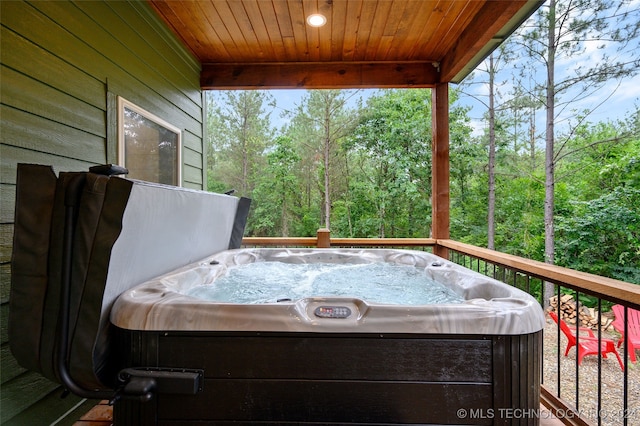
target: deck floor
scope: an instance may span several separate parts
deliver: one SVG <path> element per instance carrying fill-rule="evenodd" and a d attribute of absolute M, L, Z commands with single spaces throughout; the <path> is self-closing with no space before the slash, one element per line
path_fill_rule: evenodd
<path fill-rule="evenodd" d="M 74 423 L 74 426 L 109 426 L 113 424 L 112 417 L 112 407 L 108 405 L 108 401 L 100 401 L 98 405 L 94 406 L 91 410 L 81 417 L 81 419 Z M 563 426 L 563 424 L 558 418 L 551 418 L 551 415 L 545 415 L 549 413 L 545 408 L 541 406 L 541 417 L 539 426 Z"/>
<path fill-rule="evenodd" d="M 108 426 L 113 424 L 113 413 L 112 406 L 108 405 L 108 401 L 104 400 L 95 406 L 88 412 L 82 416 L 79 420 L 74 423 L 74 426 Z"/>

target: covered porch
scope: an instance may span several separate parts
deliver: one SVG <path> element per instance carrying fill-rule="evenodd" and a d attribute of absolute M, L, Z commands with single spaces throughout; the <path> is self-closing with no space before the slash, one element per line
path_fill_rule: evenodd
<path fill-rule="evenodd" d="M 458 83 L 530 15 L 540 6 L 541 1 L 359 1 L 355 0 L 311 1 L 177 1 L 167 2 L 150 0 L 148 3 L 194 58 L 193 63 L 200 67 L 200 90 L 293 88 L 310 89 L 339 88 L 430 88 L 433 94 L 433 117 L 432 234 L 424 238 L 404 240 L 331 238 L 329 230 L 309 238 L 244 238 L 244 246 L 315 247 L 399 247 L 426 250 L 516 286 L 529 289 L 544 282 L 553 283 L 558 292 L 568 289 L 597 297 L 600 301 L 616 303 L 632 309 L 640 309 L 640 290 L 634 285 L 565 269 L 450 240 L 448 92 L 450 83 Z M 585 399 L 580 396 L 580 387 L 567 391 L 563 384 L 581 378 L 577 362 L 570 377 L 563 375 L 560 366 L 564 361 L 558 353 L 554 374 L 543 374 L 540 425 L 550 425 L 560 420 L 566 424 L 599 424 L 601 419 L 586 416 Z M 602 405 L 596 405 L 603 414 L 616 414 L 618 424 L 633 424 L 639 417 L 640 404 L 634 399 L 633 370 L 626 344 L 619 348 L 626 367 L 621 375 L 621 412 Z M 322 28 L 309 28 L 305 18 L 312 13 L 322 13 L 328 21 Z M 597 375 L 596 403 L 607 391 Z M 104 162 L 104 157 L 97 155 L 83 161 L 90 163 Z M 109 408 L 101 405 L 95 409 L 106 414 L 105 422 L 109 422 Z M 105 156 L 108 161 L 114 161 L 114 149 L 105 143 L 109 152 Z M 115 133 L 110 123 L 103 132 L 106 139 Z M 29 158 L 38 163 L 43 155 L 39 152 Z M 115 93 L 120 87 L 112 79 L 111 88 Z M 557 328 L 557 347 L 561 346 L 561 334 Z M 91 115 L 86 126 L 98 120 Z M 65 15 L 61 8 L 50 13 Z M 194 161 L 195 154 L 184 161 Z M 596 367 L 601 370 L 601 356 Z"/>

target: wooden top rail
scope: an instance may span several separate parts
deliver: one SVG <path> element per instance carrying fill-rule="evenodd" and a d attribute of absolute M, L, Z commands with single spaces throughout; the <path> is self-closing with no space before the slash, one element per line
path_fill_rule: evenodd
<path fill-rule="evenodd" d="M 481 259 L 490 261 L 537 277 L 575 290 L 581 291 L 637 309 L 640 309 L 640 285 L 638 285 L 562 267 L 499 252 L 451 240 L 437 240 L 437 245 L 452 249 Z"/>
<path fill-rule="evenodd" d="M 242 245 L 257 246 L 316 246 L 317 242 L 317 237 L 244 237 L 242 241 Z"/>
<path fill-rule="evenodd" d="M 342 246 L 366 246 L 370 247 L 377 246 L 399 246 L 403 247 L 432 246 L 436 244 L 436 240 L 431 238 L 331 238 L 331 245 Z"/>
<path fill-rule="evenodd" d="M 404 246 L 409 247 L 428 246 L 432 246 L 436 244 L 436 240 L 431 238 L 331 238 L 329 243 L 333 246 L 365 246 L 369 247 L 386 246 Z M 317 244 L 317 237 L 243 237 L 242 245 L 255 246 L 283 246 L 287 245 L 294 246 L 308 246 L 315 247 Z"/>

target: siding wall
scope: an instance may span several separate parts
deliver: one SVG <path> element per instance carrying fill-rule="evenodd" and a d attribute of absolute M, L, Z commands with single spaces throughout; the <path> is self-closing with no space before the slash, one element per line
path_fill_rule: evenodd
<path fill-rule="evenodd" d="M 61 400 L 59 386 L 20 367 L 10 353 L 7 334 L 7 326 L 16 165 L 20 162 L 51 164 L 56 171 L 85 170 L 91 165 L 116 162 L 117 143 L 116 96 L 121 96 L 183 130 L 183 186 L 200 189 L 206 185 L 203 140 L 203 95 L 199 87 L 200 64 L 189 54 L 144 1 L 33 1 L 0 1 L 1 40 L 0 89 L 0 199 L 0 313 L 1 397 L 0 424 L 49 424 L 60 417 L 67 418 L 60 424 L 70 424 L 88 404 L 73 396 Z"/>

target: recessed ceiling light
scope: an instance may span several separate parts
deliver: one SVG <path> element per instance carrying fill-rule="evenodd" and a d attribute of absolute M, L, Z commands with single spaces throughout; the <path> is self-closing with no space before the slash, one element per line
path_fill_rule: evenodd
<path fill-rule="evenodd" d="M 313 27 L 320 27 L 326 24 L 327 20 L 325 16 L 320 14 L 312 14 L 308 16 L 306 20 L 309 25 Z"/>

